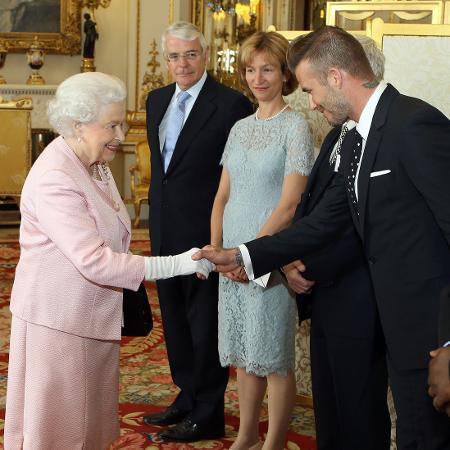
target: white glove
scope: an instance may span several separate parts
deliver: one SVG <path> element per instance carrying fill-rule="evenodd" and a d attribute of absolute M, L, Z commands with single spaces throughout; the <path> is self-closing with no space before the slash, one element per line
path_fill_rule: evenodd
<path fill-rule="evenodd" d="M 192 260 L 191 256 L 199 250 L 199 248 L 192 248 L 192 249 L 181 254 L 173 256 L 155 257 L 145 257 L 145 280 L 165 279 L 181 275 L 189 275 L 197 272 L 208 278 L 209 273 L 215 269 L 215 265 L 205 259 L 197 261 Z"/>

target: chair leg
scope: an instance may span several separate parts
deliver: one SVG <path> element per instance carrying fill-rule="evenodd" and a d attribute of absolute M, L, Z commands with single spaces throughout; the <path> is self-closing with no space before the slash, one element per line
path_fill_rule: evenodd
<path fill-rule="evenodd" d="M 134 228 L 138 228 L 139 227 L 140 219 L 141 201 L 139 200 L 134 202 L 135 217 L 134 224 Z"/>

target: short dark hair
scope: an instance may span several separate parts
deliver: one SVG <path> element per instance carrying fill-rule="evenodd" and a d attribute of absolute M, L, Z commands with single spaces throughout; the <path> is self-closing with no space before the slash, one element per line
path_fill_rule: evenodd
<path fill-rule="evenodd" d="M 294 91 L 298 85 L 296 78 L 292 75 L 287 66 L 286 55 L 289 45 L 288 40 L 278 33 L 274 32 L 268 32 L 260 31 L 254 33 L 244 41 L 239 50 L 238 57 L 238 69 L 241 82 L 246 90 L 247 85 L 245 76 L 246 68 L 250 64 L 257 53 L 264 53 L 271 60 L 275 63 L 280 65 L 281 71 L 287 80 L 283 84 L 282 95 L 288 95 Z"/>
<path fill-rule="evenodd" d="M 344 70 L 354 77 L 371 81 L 376 79 L 363 48 L 356 38 L 341 28 L 332 26 L 326 26 L 315 31 L 299 37 L 292 41 L 287 52 L 288 67 L 293 73 L 302 60 L 307 60 L 311 64 L 318 75 L 321 81 L 326 81 L 327 73 L 331 67 L 336 67 Z"/>

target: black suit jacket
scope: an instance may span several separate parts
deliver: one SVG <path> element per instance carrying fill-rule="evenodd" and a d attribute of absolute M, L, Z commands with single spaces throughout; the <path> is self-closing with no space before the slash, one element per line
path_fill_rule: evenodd
<path fill-rule="evenodd" d="M 309 295 L 297 295 L 297 300 L 300 320 L 307 318 L 308 312 L 312 311 L 314 323 L 318 328 L 331 335 L 337 335 L 355 338 L 372 338 L 375 332 L 376 322 L 376 308 L 372 285 L 361 242 L 352 222 L 349 218 L 341 237 L 322 249 L 310 255 L 306 256 L 303 260 L 306 266 L 305 278 L 317 281 Z M 296 212 L 294 220 L 298 220 L 312 213 L 322 199 L 327 188 L 332 182 L 335 176 L 334 168 L 329 164 L 329 157 L 339 136 L 341 127 L 336 127 L 329 132 L 325 139 L 310 175 L 300 204 Z"/>
<path fill-rule="evenodd" d="M 189 115 L 179 136 L 168 170 L 164 173 L 159 141 L 158 130 L 175 90 L 175 83 L 150 92 L 147 101 L 147 128 L 149 145 L 151 150 L 151 179 L 149 195 L 149 223 L 152 251 L 152 255 L 165 255 L 178 253 L 195 246 L 201 247 L 210 242 L 210 216 L 221 173 L 220 161 L 229 132 L 236 121 L 252 113 L 252 105 L 245 96 L 217 82 L 208 75 L 204 85 Z"/>
<path fill-rule="evenodd" d="M 339 238 L 331 242 L 323 248 L 305 256 L 303 260 L 306 264 L 307 269 L 304 274 L 306 278 L 316 281 L 320 284 L 330 284 L 341 274 L 363 263 L 364 257 L 360 240 L 349 216 L 347 222 Z M 339 136 L 341 126 L 332 129 L 325 138 L 308 180 L 301 202 L 294 216 L 294 222 L 312 213 L 323 197 L 327 189 L 334 180 L 335 173 L 329 162 L 330 155 Z"/>
<path fill-rule="evenodd" d="M 301 255 L 307 255 L 327 245 L 341 235 L 350 215 L 363 243 L 365 256 L 368 260 L 379 312 L 390 356 L 398 369 L 425 368 L 428 363 L 428 352 L 438 346 L 438 330 L 439 292 L 450 280 L 450 122 L 440 111 L 420 100 L 402 95 L 389 84 L 376 108 L 361 164 L 358 186 L 359 193 L 358 216 L 348 201 L 345 180 L 349 174 L 352 134 L 344 140 L 340 172 L 313 213 L 276 235 L 247 243 L 256 277 L 296 259 Z M 370 173 L 389 170 L 387 174 L 373 177 Z"/>

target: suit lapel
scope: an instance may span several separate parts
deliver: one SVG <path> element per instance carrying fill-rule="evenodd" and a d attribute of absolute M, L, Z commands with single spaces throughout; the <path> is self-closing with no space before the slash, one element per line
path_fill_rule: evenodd
<path fill-rule="evenodd" d="M 159 138 L 159 127 L 169 106 L 171 100 L 175 91 L 175 83 L 173 83 L 165 89 L 161 90 L 161 98 L 153 104 L 154 111 L 154 115 L 147 127 L 152 130 L 148 135 L 154 137 L 152 142 L 150 144 L 151 151 L 155 151 L 156 158 L 159 162 L 161 170 L 163 170 L 163 163 L 161 153 L 161 144 Z"/>
<path fill-rule="evenodd" d="M 328 134 L 326 139 L 323 144 L 320 152 L 315 163 L 309 179 L 312 183 L 311 188 L 316 188 L 311 196 L 308 206 L 308 211 L 310 211 L 316 204 L 328 186 L 335 173 L 334 170 L 334 163 L 332 167 L 329 162 L 329 158 L 340 132 L 340 127 L 336 127 Z M 319 179 L 321 183 L 317 184 L 317 179 Z"/>
<path fill-rule="evenodd" d="M 300 203 L 298 206 L 294 216 L 294 221 L 295 221 L 308 214 L 320 198 L 322 193 L 328 185 L 334 173 L 329 165 L 328 158 L 333 148 L 340 131 L 340 127 L 336 127 L 329 132 L 324 141 L 310 174 Z M 320 185 L 317 184 L 318 180 L 322 181 Z M 329 167 L 323 167 L 324 164 Z"/>
<path fill-rule="evenodd" d="M 214 80 L 208 75 L 204 85 L 200 92 L 186 121 L 181 131 L 176 144 L 173 155 L 167 170 L 168 175 L 180 161 L 188 149 L 191 142 L 204 126 L 210 117 L 215 111 L 217 107 L 214 102 L 214 98 L 216 97 L 216 88 Z"/>
<path fill-rule="evenodd" d="M 369 189 L 370 176 L 380 145 L 383 134 L 383 127 L 386 121 L 391 102 L 400 93 L 389 84 L 381 96 L 375 111 L 361 163 L 358 179 L 358 202 L 359 218 L 361 226 L 361 237 L 364 238 L 364 223 L 366 211 L 368 193 Z"/>

